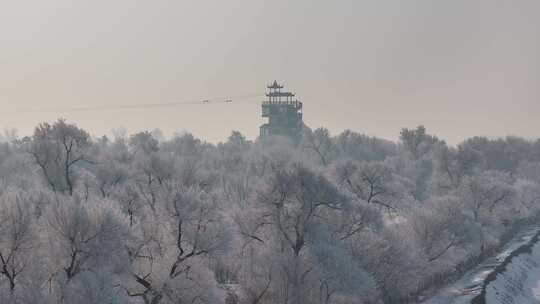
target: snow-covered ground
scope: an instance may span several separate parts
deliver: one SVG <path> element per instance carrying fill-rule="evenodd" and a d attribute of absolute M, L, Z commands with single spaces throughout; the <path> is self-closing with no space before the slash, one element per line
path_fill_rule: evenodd
<path fill-rule="evenodd" d="M 488 260 L 475 269 L 466 274 L 462 279 L 444 289 L 435 296 L 421 303 L 428 304 L 460 304 L 471 303 L 474 299 L 474 303 L 501 304 L 517 304 L 540 303 L 540 241 L 533 244 L 536 235 L 540 233 L 540 227 L 536 227 L 520 235 L 506 247 L 503 252 L 494 258 Z"/>
<path fill-rule="evenodd" d="M 511 263 L 509 263 L 505 271 L 497 275 L 496 280 L 486 286 L 486 303 L 508 304 L 512 303 L 527 304 L 540 303 L 539 285 L 540 283 L 540 243 L 536 242 L 530 253 L 523 253 L 513 258 Z"/>

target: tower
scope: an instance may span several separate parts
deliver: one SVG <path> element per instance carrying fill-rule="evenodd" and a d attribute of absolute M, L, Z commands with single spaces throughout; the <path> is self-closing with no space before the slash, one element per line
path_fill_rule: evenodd
<path fill-rule="evenodd" d="M 272 85 L 267 86 L 269 91 L 265 95 L 269 98 L 262 103 L 262 117 L 268 118 L 268 123 L 264 124 L 260 127 L 260 136 L 263 137 L 269 135 L 278 135 L 287 136 L 297 141 L 300 138 L 303 125 L 302 116 L 302 103 L 295 99 L 295 94 L 288 92 L 282 92 L 283 86 L 274 81 Z"/>

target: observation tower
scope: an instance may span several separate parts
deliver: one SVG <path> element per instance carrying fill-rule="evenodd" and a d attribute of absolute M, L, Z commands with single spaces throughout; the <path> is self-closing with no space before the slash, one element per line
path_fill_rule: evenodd
<path fill-rule="evenodd" d="M 268 90 L 266 94 L 268 99 L 262 102 L 262 118 L 268 118 L 268 122 L 264 124 L 260 127 L 260 136 L 263 137 L 271 135 L 279 135 L 289 137 L 296 141 L 300 139 L 303 123 L 302 116 L 302 103 L 295 98 L 295 94 L 286 91 L 282 91 L 283 86 L 274 81 L 271 85 L 267 86 Z"/>

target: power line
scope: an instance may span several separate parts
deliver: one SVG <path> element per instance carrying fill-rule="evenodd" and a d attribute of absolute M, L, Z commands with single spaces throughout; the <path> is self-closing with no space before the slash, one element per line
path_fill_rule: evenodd
<path fill-rule="evenodd" d="M 187 101 L 156 103 L 134 104 L 130 105 L 126 104 L 122 105 L 107 105 L 99 106 L 77 107 L 53 108 L 31 109 L 25 109 L 9 111 L 5 111 L 4 113 L 16 114 L 23 113 L 40 113 L 63 112 L 88 112 L 109 111 L 126 110 L 149 109 L 155 108 L 176 107 L 186 105 L 193 105 L 198 104 L 203 105 L 221 103 L 236 103 L 251 102 L 251 98 L 262 97 L 265 95 L 257 94 L 251 94 L 249 95 L 245 95 L 233 96 L 225 98 L 215 98 Z"/>

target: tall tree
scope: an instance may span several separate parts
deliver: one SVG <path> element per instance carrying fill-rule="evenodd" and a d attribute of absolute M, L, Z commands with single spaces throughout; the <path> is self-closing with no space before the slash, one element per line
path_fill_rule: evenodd
<path fill-rule="evenodd" d="M 66 123 L 64 119 L 60 119 L 52 125 L 45 123 L 40 124 L 35 130 L 28 147 L 28 151 L 33 157 L 36 163 L 40 168 L 43 176 L 46 182 L 54 192 L 65 192 L 72 196 L 74 190 L 76 178 L 75 168 L 81 161 L 91 161 L 87 152 L 91 142 L 89 134 L 75 125 Z"/>

